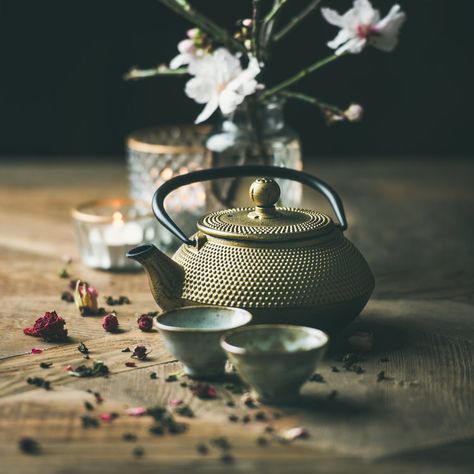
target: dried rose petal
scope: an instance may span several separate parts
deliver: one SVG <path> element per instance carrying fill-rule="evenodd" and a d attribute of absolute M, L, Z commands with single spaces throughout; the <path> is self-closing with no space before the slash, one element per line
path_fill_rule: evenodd
<path fill-rule="evenodd" d="M 130 416 L 141 416 L 145 414 L 146 414 L 147 411 L 146 408 L 142 407 L 133 407 L 125 410 L 126 414 L 127 414 Z"/>
<path fill-rule="evenodd" d="M 136 366 L 135 362 L 125 362 L 125 366 L 128 367 L 136 367 Z"/>
<path fill-rule="evenodd" d="M 36 337 L 41 337 L 47 341 L 51 341 L 64 340 L 67 336 L 67 329 L 63 328 L 66 323 L 67 322 L 54 311 L 50 312 L 47 312 L 41 317 L 36 320 L 33 326 L 24 328 L 23 330 L 24 334 Z"/>
<path fill-rule="evenodd" d="M 295 427 L 284 431 L 281 435 L 282 439 L 289 441 L 291 441 L 297 439 L 304 439 L 309 437 L 309 432 L 303 427 Z"/>
<path fill-rule="evenodd" d="M 99 417 L 102 421 L 109 422 L 117 418 L 117 414 L 113 413 L 103 413 L 99 415 Z"/>
<path fill-rule="evenodd" d="M 140 360 L 144 360 L 146 359 L 149 352 L 147 351 L 147 347 L 143 345 L 137 345 L 134 349 L 133 353 L 131 357 L 135 357 L 139 359 Z"/>
<path fill-rule="evenodd" d="M 80 312 L 82 316 L 93 315 L 98 314 L 98 307 L 97 300 L 98 294 L 96 290 L 85 281 L 77 280 L 76 284 L 75 289 L 74 297 L 75 303 Z"/>
<path fill-rule="evenodd" d="M 119 325 L 118 319 L 115 314 L 111 313 L 110 313 L 103 318 L 102 322 L 102 326 L 105 331 L 110 332 L 117 332 Z"/>
<path fill-rule="evenodd" d="M 191 389 L 192 393 L 199 398 L 204 399 L 212 399 L 216 398 L 217 394 L 217 391 L 215 387 L 209 384 L 203 383 L 197 383 L 193 385 L 192 384 Z"/>
<path fill-rule="evenodd" d="M 169 401 L 169 405 L 173 407 L 176 407 L 183 404 L 184 403 L 183 400 L 179 399 L 172 399 Z"/>
<path fill-rule="evenodd" d="M 150 315 L 146 314 L 142 314 L 138 319 L 137 321 L 139 329 L 144 332 L 149 332 L 152 330 L 153 326 L 153 319 Z"/>
<path fill-rule="evenodd" d="M 38 348 L 32 348 L 31 351 L 32 354 L 40 354 L 44 351 L 42 349 Z"/>
<path fill-rule="evenodd" d="M 73 369 L 72 365 L 68 365 L 65 367 L 65 371 L 72 371 Z"/>

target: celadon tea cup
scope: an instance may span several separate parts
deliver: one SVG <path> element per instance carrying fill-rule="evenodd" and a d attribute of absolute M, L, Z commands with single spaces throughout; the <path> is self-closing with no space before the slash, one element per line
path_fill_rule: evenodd
<path fill-rule="evenodd" d="M 249 385 L 254 396 L 264 403 L 275 404 L 284 404 L 293 402 L 298 398 L 300 389 L 304 382 L 312 375 L 325 352 L 329 338 L 327 334 L 317 329 L 307 327 L 291 325 L 255 325 L 231 331 L 221 337 L 221 345 L 243 381 Z"/>
<path fill-rule="evenodd" d="M 179 308 L 164 313 L 156 317 L 158 329 L 163 337 L 166 348 L 183 364 L 185 374 L 195 378 L 206 378 L 215 377 L 223 374 L 225 369 L 226 355 L 219 343 L 221 337 L 228 331 L 248 324 L 253 316 L 246 310 L 234 308 L 202 305 Z"/>

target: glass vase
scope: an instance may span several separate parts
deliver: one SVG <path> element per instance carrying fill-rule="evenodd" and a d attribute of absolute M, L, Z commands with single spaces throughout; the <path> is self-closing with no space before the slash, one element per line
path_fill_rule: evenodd
<path fill-rule="evenodd" d="M 214 167 L 225 166 L 237 166 L 247 164 L 262 164 L 285 167 L 302 170 L 302 159 L 300 141 L 298 136 L 294 130 L 287 126 L 284 117 L 284 107 L 285 103 L 283 99 L 274 99 L 263 103 L 254 103 L 246 100 L 233 114 L 223 117 L 219 124 L 212 130 L 207 139 L 206 144 L 209 151 L 210 166 Z M 208 184 L 207 203 L 207 210 L 213 210 L 225 207 L 246 207 L 251 205 L 248 193 L 252 178 L 244 179 L 233 179 L 219 180 Z M 302 200 L 302 187 L 300 183 L 284 180 L 278 180 L 281 190 L 280 205 L 288 207 L 300 207 Z"/>

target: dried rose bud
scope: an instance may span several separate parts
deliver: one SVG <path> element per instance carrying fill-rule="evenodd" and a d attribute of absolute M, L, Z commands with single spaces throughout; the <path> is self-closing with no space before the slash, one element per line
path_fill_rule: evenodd
<path fill-rule="evenodd" d="M 84 316 L 97 314 L 98 308 L 97 299 L 98 295 L 97 291 L 86 282 L 85 281 L 77 280 L 76 284 L 74 297 L 75 303 L 81 314 Z"/>
<path fill-rule="evenodd" d="M 105 316 L 102 321 L 102 326 L 105 331 L 110 332 L 117 332 L 119 325 L 118 319 L 115 314 L 112 314 L 112 313 Z"/>
<path fill-rule="evenodd" d="M 153 319 L 150 315 L 146 314 L 142 314 L 137 320 L 138 326 L 140 330 L 145 332 L 149 332 L 152 330 L 153 326 Z"/>
<path fill-rule="evenodd" d="M 143 345 L 137 345 L 134 349 L 133 353 L 131 357 L 134 357 L 139 359 L 140 360 L 144 360 L 146 359 L 149 352 L 147 351 L 147 347 Z"/>
<path fill-rule="evenodd" d="M 47 312 L 41 317 L 36 320 L 33 326 L 24 328 L 23 330 L 24 334 L 36 337 L 41 337 L 46 341 L 51 341 L 64 340 L 67 336 L 68 331 L 63 327 L 67 322 L 54 311 L 50 312 Z"/>

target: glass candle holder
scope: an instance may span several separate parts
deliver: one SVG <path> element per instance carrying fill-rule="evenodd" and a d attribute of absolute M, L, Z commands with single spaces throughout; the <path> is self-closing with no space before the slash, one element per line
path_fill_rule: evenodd
<path fill-rule="evenodd" d="M 157 222 L 150 209 L 150 204 L 138 199 L 122 198 L 124 199 L 104 199 L 83 203 L 72 210 L 79 250 L 83 263 L 92 268 L 115 271 L 123 271 L 138 270 L 142 267 L 136 262 L 126 257 L 127 251 L 143 243 L 154 243 L 157 239 Z"/>

